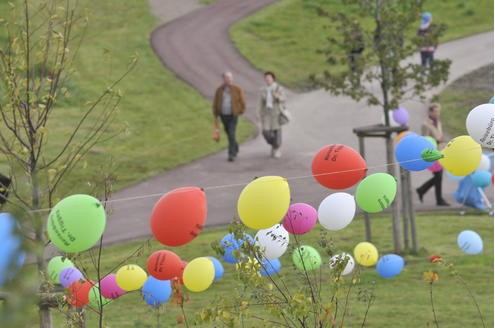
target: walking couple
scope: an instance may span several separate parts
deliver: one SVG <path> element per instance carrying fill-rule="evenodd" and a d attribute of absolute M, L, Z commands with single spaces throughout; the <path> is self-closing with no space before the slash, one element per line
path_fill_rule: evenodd
<path fill-rule="evenodd" d="M 245 112 L 246 107 L 245 98 L 242 89 L 237 85 L 233 83 L 233 76 L 231 72 L 227 71 L 222 74 L 223 82 L 221 86 L 216 90 L 213 102 L 214 128 L 214 139 L 218 142 L 220 138 L 220 120 L 228 139 L 228 161 L 233 162 L 236 158 L 239 152 L 239 148 L 236 138 L 236 128 L 239 116 Z M 265 85 L 260 92 L 260 98 L 258 110 L 258 117 L 261 122 L 262 134 L 266 141 L 271 147 L 271 157 L 276 158 L 281 158 L 281 132 L 282 124 L 287 123 L 289 119 L 285 107 L 285 93 L 283 87 L 276 82 L 276 75 L 272 72 L 264 72 Z"/>

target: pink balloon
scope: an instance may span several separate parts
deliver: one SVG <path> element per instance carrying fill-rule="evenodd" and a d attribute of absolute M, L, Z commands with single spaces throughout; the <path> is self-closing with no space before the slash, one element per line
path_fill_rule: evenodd
<path fill-rule="evenodd" d="M 437 161 L 435 161 L 429 168 L 428 166 L 428 170 L 432 172 L 438 172 L 442 170 L 443 168 L 443 166 Z"/>
<path fill-rule="evenodd" d="M 99 286 L 100 286 L 100 291 L 102 296 L 109 299 L 115 299 L 126 293 L 126 292 L 119 287 L 116 282 L 116 275 L 114 274 L 110 274 L 101 279 Z"/>
<path fill-rule="evenodd" d="M 317 211 L 311 206 L 307 204 L 303 203 L 295 203 L 290 206 L 284 218 L 283 223 L 284 228 L 291 234 L 299 235 L 304 234 L 311 230 L 317 221 Z"/>

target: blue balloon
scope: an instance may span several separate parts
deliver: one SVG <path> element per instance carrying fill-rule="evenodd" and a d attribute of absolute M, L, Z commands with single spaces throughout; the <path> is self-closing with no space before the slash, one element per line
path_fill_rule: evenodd
<path fill-rule="evenodd" d="M 480 254 L 483 250 L 483 242 L 481 238 L 475 231 L 469 230 L 463 230 L 458 236 L 457 241 L 458 245 L 462 251 L 470 255 Z"/>
<path fill-rule="evenodd" d="M 224 269 L 220 261 L 214 257 L 208 256 L 206 257 L 210 259 L 213 262 L 215 274 L 214 276 L 214 280 L 218 280 L 219 279 L 223 276 L 224 272 Z"/>
<path fill-rule="evenodd" d="M 492 96 L 489 101 L 490 104 L 494 104 L 494 97 Z"/>
<path fill-rule="evenodd" d="M 19 227 L 17 222 L 9 213 L 0 213 L 0 286 L 4 285 L 5 283 L 13 278 L 19 269 L 24 264 L 26 253 L 22 251 L 22 241 L 21 236 L 18 235 L 17 231 Z"/>
<path fill-rule="evenodd" d="M 427 139 L 421 136 L 417 136 L 407 137 L 407 134 L 403 139 L 399 141 L 395 148 L 395 155 L 396 159 L 400 166 L 410 171 L 421 171 L 426 169 L 433 164 L 431 162 L 427 162 L 422 159 L 422 152 L 427 149 L 434 149 L 432 143 Z"/>
<path fill-rule="evenodd" d="M 403 270 L 404 264 L 404 260 L 401 256 L 394 254 L 387 254 L 380 258 L 376 266 L 376 270 L 378 274 L 382 277 L 387 278 L 391 278 L 396 276 Z"/>
<path fill-rule="evenodd" d="M 281 270 L 281 262 L 277 259 L 268 260 L 264 259 L 261 264 L 260 274 L 263 276 L 271 275 L 275 274 Z"/>
<path fill-rule="evenodd" d="M 151 276 L 149 276 L 145 282 L 141 290 L 142 291 L 142 295 L 145 301 L 149 305 L 154 306 L 158 306 L 168 301 L 172 293 L 171 284 L 169 280 L 159 280 Z"/>
<path fill-rule="evenodd" d="M 471 181 L 474 186 L 484 188 L 490 185 L 491 183 L 491 172 L 487 171 L 475 171 L 470 175 Z"/>
<path fill-rule="evenodd" d="M 246 239 L 250 244 L 254 243 L 254 239 L 248 234 L 244 232 L 244 238 L 242 238 L 235 240 L 233 232 L 226 235 L 222 238 L 220 242 L 220 246 L 224 248 L 225 253 L 222 259 L 224 261 L 233 264 L 237 263 L 233 253 L 234 252 L 240 249 Z"/>

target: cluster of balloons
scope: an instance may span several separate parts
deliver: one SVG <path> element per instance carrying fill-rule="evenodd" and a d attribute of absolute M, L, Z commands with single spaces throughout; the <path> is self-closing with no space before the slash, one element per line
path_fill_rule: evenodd
<path fill-rule="evenodd" d="M 25 258 L 25 253 L 22 249 L 22 240 L 19 234 L 19 229 L 17 221 L 13 217 L 13 216 L 7 213 L 0 213 L 0 286 L 2 286 L 8 281 L 13 278 L 18 269 L 24 264 Z"/>

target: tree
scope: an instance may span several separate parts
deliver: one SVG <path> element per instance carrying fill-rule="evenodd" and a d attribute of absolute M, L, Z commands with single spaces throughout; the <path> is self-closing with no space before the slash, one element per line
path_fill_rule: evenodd
<path fill-rule="evenodd" d="M 93 146 L 112 137 L 108 131 L 116 115 L 122 94 L 115 86 L 135 67 L 136 59 L 132 60 L 125 72 L 107 87 L 96 100 L 77 106 L 80 116 L 75 122 L 68 119 L 65 123 L 70 129 L 67 135 L 50 135 L 52 117 L 64 115 L 67 110 L 61 103 L 69 94 L 67 83 L 73 72 L 73 64 L 84 36 L 86 18 L 78 13 L 77 0 L 45 0 L 33 2 L 25 0 L 17 6 L 11 3 L 10 16 L 1 18 L 2 29 L 0 33 L 5 39 L 0 46 L 0 153 L 8 163 L 11 182 L 8 201 L 10 208 L 21 212 L 21 224 L 26 237 L 34 247 L 37 266 L 40 273 L 39 291 L 42 296 L 39 301 L 40 327 L 51 327 L 51 318 L 49 308 L 43 297 L 47 292 L 42 279 L 45 272 L 44 250 L 48 242 L 45 232 L 45 208 L 52 207 L 54 200 L 60 196 L 59 189 L 71 171 Z"/>
<path fill-rule="evenodd" d="M 312 76 L 313 81 L 335 95 L 346 95 L 357 101 L 365 99 L 370 106 L 379 106 L 383 111 L 385 122 L 384 130 L 386 137 L 386 163 L 394 163 L 392 138 L 391 137 L 389 111 L 399 106 L 404 100 L 416 98 L 424 99 L 426 91 L 447 81 L 450 64 L 450 60 L 435 60 L 427 70 L 410 58 L 424 39 L 415 35 L 415 25 L 420 19 L 424 0 L 409 1 L 391 0 L 342 0 L 347 12 L 330 13 L 319 6 L 318 11 L 319 15 L 326 17 L 330 22 L 328 26 L 334 33 L 327 38 L 326 48 L 318 51 L 326 57 L 329 68 L 320 76 Z M 392 203 L 393 221 L 394 247 L 396 252 L 401 252 L 398 201 Z M 446 29 L 445 25 L 432 25 L 431 31 L 427 37 L 430 42 L 436 42 Z M 396 177 L 395 166 L 389 164 L 388 173 Z M 378 88 L 380 95 L 373 92 Z"/>

